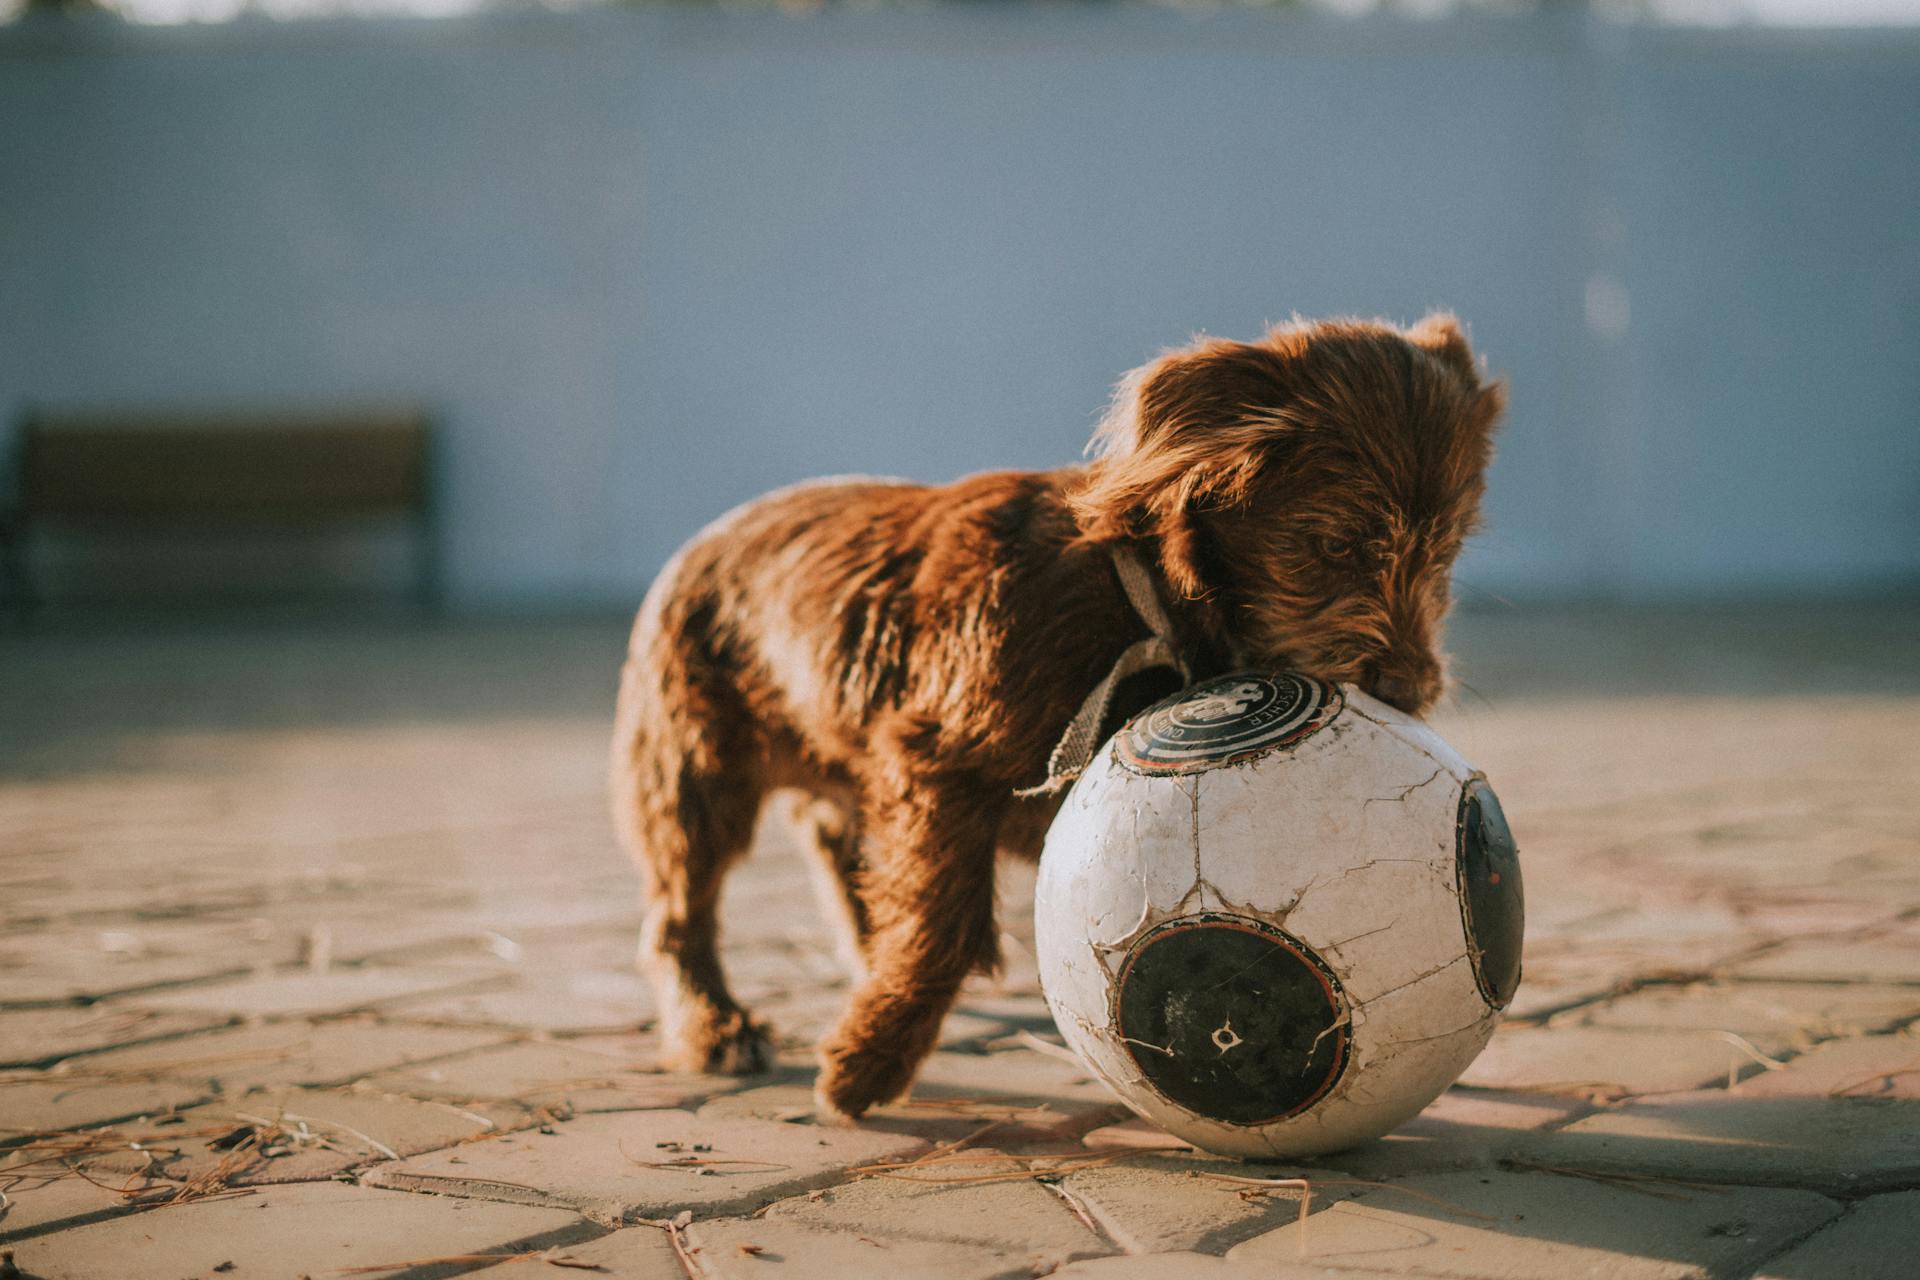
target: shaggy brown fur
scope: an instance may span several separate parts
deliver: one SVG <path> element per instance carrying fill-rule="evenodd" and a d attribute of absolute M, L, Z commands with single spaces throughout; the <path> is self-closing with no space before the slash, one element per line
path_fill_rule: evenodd
<path fill-rule="evenodd" d="M 983 474 L 942 487 L 849 478 L 788 488 L 736 510 L 701 533 L 665 567 L 639 612 L 622 678 L 613 766 L 617 822 L 645 880 L 647 908 L 640 958 L 657 989 L 665 1062 L 686 1071 L 753 1071 L 768 1065 L 766 1033 L 729 994 L 715 944 L 721 878 L 747 848 L 763 799 L 778 791 L 809 796 L 798 808 L 864 963 L 844 1018 L 822 1045 L 818 1096 L 824 1115 L 850 1118 L 907 1090 L 964 978 L 998 963 L 993 890 L 996 847 L 1034 852 L 1055 804 L 1012 795 L 1044 779 L 1049 752 L 1082 700 L 1145 629 L 1120 588 L 1109 550 L 1127 543 L 1151 566 L 1195 671 L 1214 674 L 1233 665 L 1288 666 L 1358 685 L 1411 713 L 1425 710 L 1444 688 L 1438 628 L 1449 606 L 1449 569 L 1476 516 L 1502 388 L 1481 383 L 1468 344 L 1451 316 L 1433 314 L 1409 330 L 1351 321 L 1281 326 L 1256 343 L 1209 340 L 1166 355 L 1124 381 L 1087 465 L 1047 472 Z"/>

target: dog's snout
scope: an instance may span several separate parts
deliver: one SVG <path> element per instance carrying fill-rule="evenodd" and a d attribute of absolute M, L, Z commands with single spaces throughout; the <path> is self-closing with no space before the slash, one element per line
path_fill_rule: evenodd
<path fill-rule="evenodd" d="M 1393 676 L 1383 676 L 1376 679 L 1372 692 L 1379 699 L 1403 711 L 1411 712 L 1416 709 L 1419 701 L 1418 689 L 1413 682 L 1403 677 Z"/>
<path fill-rule="evenodd" d="M 1440 691 L 1440 678 L 1438 670 L 1409 670 L 1396 668 L 1376 672 L 1366 685 L 1368 692 L 1380 700 L 1408 714 L 1419 714 L 1436 700 Z"/>

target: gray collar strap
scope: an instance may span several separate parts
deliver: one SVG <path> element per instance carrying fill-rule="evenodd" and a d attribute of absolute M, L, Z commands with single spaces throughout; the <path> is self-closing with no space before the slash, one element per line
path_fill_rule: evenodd
<path fill-rule="evenodd" d="M 1151 634 L 1124 650 L 1103 680 L 1088 694 L 1049 757 L 1045 782 L 1015 792 L 1015 797 L 1026 798 L 1054 795 L 1072 783 L 1092 760 L 1101 743 L 1099 734 L 1119 684 L 1134 673 L 1160 666 L 1178 671 L 1184 683 L 1192 675 L 1176 644 L 1171 621 L 1159 597 L 1147 568 L 1132 549 L 1118 546 L 1111 551 L 1115 569 L 1128 600 Z"/>

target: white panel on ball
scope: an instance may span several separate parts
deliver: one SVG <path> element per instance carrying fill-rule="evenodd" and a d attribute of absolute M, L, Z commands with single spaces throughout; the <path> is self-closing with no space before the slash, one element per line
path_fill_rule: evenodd
<path fill-rule="evenodd" d="M 1431 729 L 1358 691 L 1292 673 L 1243 673 L 1204 682 L 1149 708 L 1108 741 L 1070 792 L 1047 838 L 1035 899 L 1038 961 L 1049 1003 L 1065 1039 L 1137 1113 L 1210 1150 L 1244 1156 L 1295 1157 L 1344 1148 L 1383 1134 L 1417 1113 L 1457 1078 L 1484 1046 L 1517 981 L 1523 903 L 1516 851 L 1497 802 L 1487 784 Z"/>

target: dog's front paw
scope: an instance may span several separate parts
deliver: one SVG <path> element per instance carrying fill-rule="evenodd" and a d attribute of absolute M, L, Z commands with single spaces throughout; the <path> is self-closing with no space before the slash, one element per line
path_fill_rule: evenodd
<path fill-rule="evenodd" d="M 857 1127 L 863 1111 L 850 1111 L 843 1109 L 828 1089 L 824 1072 L 816 1084 L 813 1098 L 815 1123 L 821 1126 L 843 1128 Z"/>
<path fill-rule="evenodd" d="M 891 1102 L 904 1095 L 911 1085 L 917 1060 L 870 1046 L 859 1049 L 830 1044 L 821 1050 L 821 1070 L 815 1086 L 815 1115 L 822 1124 L 852 1125 L 872 1107 Z"/>

